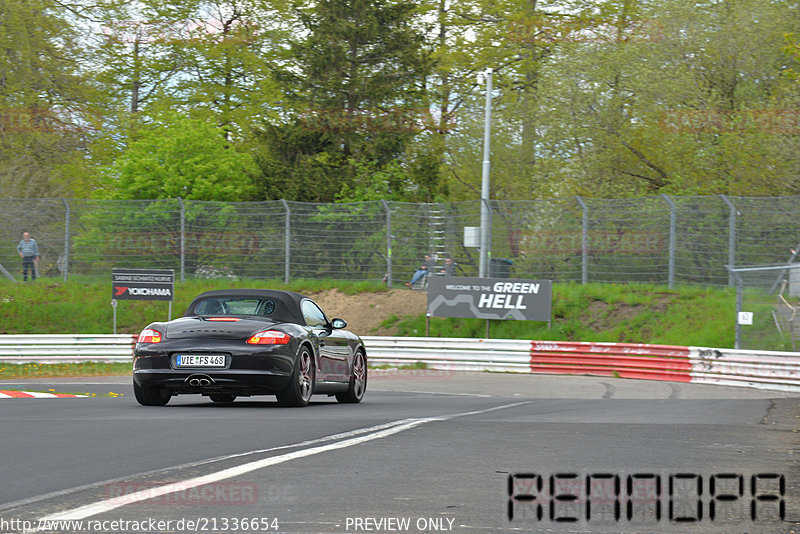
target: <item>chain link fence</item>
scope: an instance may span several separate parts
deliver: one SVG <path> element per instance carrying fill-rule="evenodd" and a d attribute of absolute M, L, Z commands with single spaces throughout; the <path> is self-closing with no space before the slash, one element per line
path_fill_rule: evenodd
<path fill-rule="evenodd" d="M 479 249 L 464 246 L 464 227 L 480 226 L 480 201 L 429 204 L 388 202 L 317 204 L 281 201 L 226 203 L 174 199 L 121 201 L 74 199 L 0 199 L 0 264 L 18 279 L 22 265 L 15 248 L 24 230 L 37 240 L 40 250 L 39 276 L 65 279 L 109 276 L 113 267 L 174 269 L 180 280 L 192 277 L 242 277 L 262 279 L 326 278 L 344 280 L 386 280 L 389 285 L 407 282 L 427 252 L 441 265 L 448 254 L 458 263 L 457 276 L 478 276 Z M 578 282 L 735 285 L 726 265 L 738 266 L 787 263 L 800 241 L 800 197 L 752 198 L 717 196 L 660 196 L 631 199 L 593 199 L 580 197 L 523 201 L 491 201 L 491 261 L 513 262 L 507 272 L 512 277 Z"/>
<path fill-rule="evenodd" d="M 781 266 L 758 266 L 735 268 L 730 269 L 736 288 L 736 316 L 732 316 L 731 320 L 736 326 L 736 335 L 735 348 L 783 351 L 797 351 L 800 347 L 798 341 L 800 337 L 800 263 L 788 263 Z"/>

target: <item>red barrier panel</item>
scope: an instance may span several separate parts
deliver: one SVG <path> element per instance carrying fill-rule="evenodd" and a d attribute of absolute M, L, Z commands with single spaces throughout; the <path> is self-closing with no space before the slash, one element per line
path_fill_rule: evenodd
<path fill-rule="evenodd" d="M 616 343 L 561 342 L 531 341 L 530 369 L 532 373 L 573 374 L 582 374 L 686 382 L 691 381 L 692 364 L 689 360 L 689 347 L 676 346 Z"/>

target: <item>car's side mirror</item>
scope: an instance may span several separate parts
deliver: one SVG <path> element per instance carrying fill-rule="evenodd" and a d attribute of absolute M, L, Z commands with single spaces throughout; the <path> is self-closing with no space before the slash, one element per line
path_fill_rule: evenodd
<path fill-rule="evenodd" d="M 334 318 L 331 322 L 332 327 L 335 329 L 342 329 L 346 327 L 347 326 L 347 322 L 343 319 L 339 318 Z"/>

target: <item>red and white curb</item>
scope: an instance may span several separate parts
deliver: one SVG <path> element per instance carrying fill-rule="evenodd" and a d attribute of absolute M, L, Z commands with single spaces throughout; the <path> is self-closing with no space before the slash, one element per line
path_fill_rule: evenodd
<path fill-rule="evenodd" d="M 75 394 L 54 393 L 38 392 L 31 392 L 12 390 L 0 390 L 0 399 L 15 398 L 70 398 L 87 397 L 87 395 Z"/>

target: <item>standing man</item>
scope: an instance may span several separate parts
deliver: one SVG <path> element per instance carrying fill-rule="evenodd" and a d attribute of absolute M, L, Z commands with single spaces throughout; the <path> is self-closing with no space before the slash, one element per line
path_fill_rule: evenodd
<path fill-rule="evenodd" d="M 28 232 L 23 232 L 23 238 L 19 243 L 17 247 L 17 251 L 22 259 L 23 280 L 27 282 L 28 270 L 30 269 L 33 282 L 36 278 L 36 269 L 35 262 L 38 262 L 39 256 L 38 246 L 35 240 L 31 238 Z"/>

